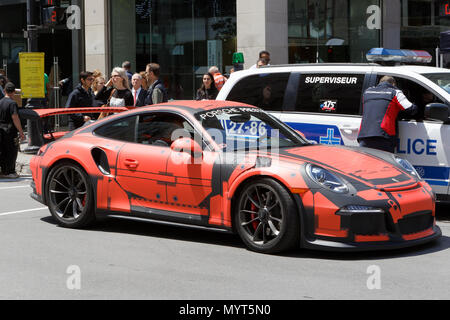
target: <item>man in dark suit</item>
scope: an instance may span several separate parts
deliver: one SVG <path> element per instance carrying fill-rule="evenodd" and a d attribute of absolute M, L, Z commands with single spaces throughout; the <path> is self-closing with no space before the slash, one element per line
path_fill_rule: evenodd
<path fill-rule="evenodd" d="M 147 95 L 147 91 L 146 90 L 142 88 L 142 76 L 137 73 L 132 76 L 132 93 L 134 100 L 134 106 L 136 107 L 140 107 L 145 105 L 145 99 Z"/>

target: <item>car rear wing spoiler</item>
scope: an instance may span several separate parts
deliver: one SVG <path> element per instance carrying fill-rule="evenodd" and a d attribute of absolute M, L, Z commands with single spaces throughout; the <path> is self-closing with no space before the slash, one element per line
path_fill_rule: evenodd
<path fill-rule="evenodd" d="M 39 109 L 19 108 L 19 115 L 22 119 L 33 120 L 37 120 L 41 118 L 51 117 L 52 116 L 68 114 L 89 113 L 100 113 L 104 112 L 111 113 L 117 113 L 127 111 L 135 108 L 133 107 L 84 107 L 80 108 L 57 108 Z"/>

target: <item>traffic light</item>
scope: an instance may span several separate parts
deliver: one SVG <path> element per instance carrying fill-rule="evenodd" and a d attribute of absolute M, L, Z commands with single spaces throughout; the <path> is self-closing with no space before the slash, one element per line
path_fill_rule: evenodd
<path fill-rule="evenodd" d="M 65 20 L 65 9 L 63 8 L 57 7 L 53 6 L 55 7 L 47 7 L 42 9 L 42 24 L 45 26 L 54 26 L 62 24 L 64 24 Z"/>
<path fill-rule="evenodd" d="M 41 0 L 40 3 L 42 8 L 49 7 L 54 7 L 52 6 L 60 7 L 60 2 L 62 1 L 58 0 Z"/>
<path fill-rule="evenodd" d="M 65 9 L 60 7 L 60 0 L 41 0 L 41 9 L 42 25 L 50 27 L 60 25 L 65 23 L 66 18 Z"/>

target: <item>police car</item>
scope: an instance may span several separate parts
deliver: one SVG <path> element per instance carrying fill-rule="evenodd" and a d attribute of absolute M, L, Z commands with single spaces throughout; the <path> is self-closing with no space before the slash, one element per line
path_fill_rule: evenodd
<path fill-rule="evenodd" d="M 404 119 L 399 122 L 399 142 L 396 153 L 413 164 L 419 175 L 431 185 L 437 196 L 437 201 L 450 201 L 449 179 L 450 171 L 450 70 L 441 68 L 412 65 L 384 66 L 376 63 L 356 64 L 343 63 L 341 64 L 311 64 L 271 66 L 241 71 L 233 73 L 220 92 L 217 99 L 237 101 L 255 105 L 270 112 L 293 128 L 300 131 L 312 142 L 323 144 L 333 144 L 351 146 L 358 146 L 357 138 L 361 122 L 362 108 L 362 94 L 369 87 L 376 86 L 382 76 L 389 75 L 395 78 L 398 86 L 410 101 L 418 105 L 420 112 L 414 119 Z M 431 58 L 428 53 L 402 50 L 389 50 L 377 48 L 370 51 L 367 55 L 368 61 L 417 62 L 429 62 Z"/>

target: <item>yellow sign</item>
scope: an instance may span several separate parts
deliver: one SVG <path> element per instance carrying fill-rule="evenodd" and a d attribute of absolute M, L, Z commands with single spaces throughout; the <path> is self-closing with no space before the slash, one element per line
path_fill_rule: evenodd
<path fill-rule="evenodd" d="M 44 59 L 45 55 L 44 53 L 30 52 L 23 52 L 19 53 L 20 73 L 22 96 L 24 98 L 45 98 L 44 70 Z"/>

